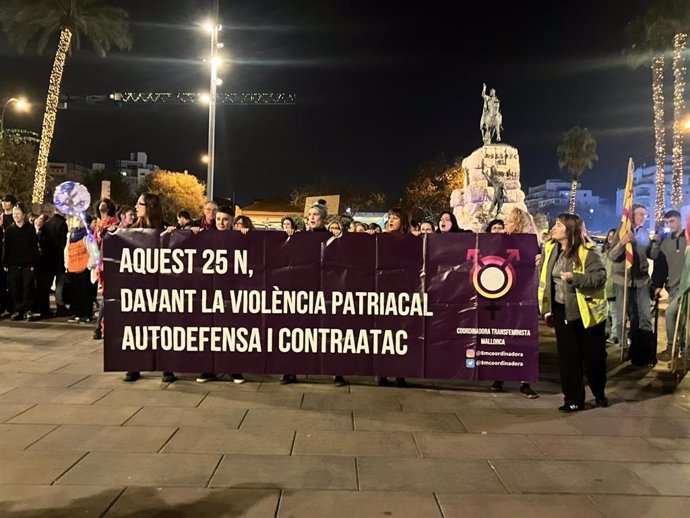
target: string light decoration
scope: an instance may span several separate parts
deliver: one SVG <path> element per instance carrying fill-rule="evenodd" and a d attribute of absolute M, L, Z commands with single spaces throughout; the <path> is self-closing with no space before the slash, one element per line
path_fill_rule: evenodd
<path fill-rule="evenodd" d="M 664 72 L 664 56 L 659 56 L 652 59 L 652 67 L 653 83 L 652 87 L 654 119 L 655 143 L 656 181 L 655 208 L 655 221 L 658 222 L 662 221 L 665 210 L 665 136 L 664 113 L 663 78 Z"/>
<path fill-rule="evenodd" d="M 686 68 L 683 62 L 683 55 L 687 42 L 687 34 L 683 33 L 679 33 L 674 36 L 673 72 L 674 78 L 674 94 L 673 103 L 674 111 L 673 134 L 672 163 L 672 203 L 675 208 L 679 209 L 683 203 L 683 159 L 682 155 L 683 137 L 684 128 L 682 127 L 685 108 L 684 96 L 685 90 L 685 82 Z"/>
<path fill-rule="evenodd" d="M 50 78 L 39 148 L 32 195 L 32 203 L 37 204 L 43 202 L 46 185 L 46 173 L 49 153 L 54 131 L 57 113 L 60 87 L 66 59 L 69 51 L 72 34 L 69 29 L 64 28 L 61 33 Z"/>

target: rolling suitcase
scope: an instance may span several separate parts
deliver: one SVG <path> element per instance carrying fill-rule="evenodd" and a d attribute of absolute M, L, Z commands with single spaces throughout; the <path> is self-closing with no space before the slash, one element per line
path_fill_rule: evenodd
<path fill-rule="evenodd" d="M 640 329 L 635 329 L 630 331 L 629 342 L 629 358 L 632 364 L 639 367 L 653 367 L 657 362 L 657 341 L 659 296 L 656 296 L 654 303 L 653 311 L 654 319 L 654 332 Z"/>

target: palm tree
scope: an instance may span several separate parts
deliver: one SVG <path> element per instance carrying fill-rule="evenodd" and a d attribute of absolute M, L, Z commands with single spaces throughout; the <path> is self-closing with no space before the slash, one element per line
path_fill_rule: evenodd
<path fill-rule="evenodd" d="M 4 0 L 0 7 L 0 24 L 9 37 L 9 41 L 22 53 L 30 44 L 35 44 L 40 53 L 44 50 L 53 36 L 59 33 L 59 41 L 50 78 L 38 157 L 35 174 L 32 198 L 32 203 L 42 203 L 45 191 L 47 162 L 54 130 L 63 71 L 66 59 L 73 49 L 79 49 L 82 37 L 86 38 L 100 55 L 104 56 L 114 47 L 123 50 L 131 49 L 131 37 L 128 26 L 128 14 L 123 9 L 109 5 L 103 0 Z"/>
<path fill-rule="evenodd" d="M 672 200 L 674 205 L 680 206 L 682 202 L 682 128 L 681 119 L 684 114 L 684 68 L 682 64 L 682 56 L 685 49 L 685 43 L 690 26 L 690 3 L 685 0 L 653 0 L 645 14 L 629 24 L 628 35 L 632 44 L 630 50 L 631 64 L 635 67 L 643 63 L 652 65 L 652 94 L 654 106 L 655 147 L 656 165 L 656 189 L 655 220 L 660 221 L 665 210 L 665 186 L 664 182 L 665 142 L 663 80 L 663 70 L 665 57 L 673 44 L 674 99 Z"/>
<path fill-rule="evenodd" d="M 575 126 L 563 135 L 562 143 L 558 146 L 557 151 L 558 162 L 560 168 L 567 168 L 572 181 L 569 208 L 569 213 L 573 214 L 575 211 L 576 195 L 578 182 L 585 169 L 591 169 L 598 158 L 596 153 L 597 143 L 595 139 L 588 130 Z"/>
<path fill-rule="evenodd" d="M 652 76 L 652 94 L 654 121 L 655 145 L 655 162 L 656 166 L 655 183 L 655 221 L 658 222 L 662 220 L 665 209 L 665 162 L 666 158 L 663 85 L 664 73 L 664 54 L 667 47 L 666 41 L 668 32 L 665 23 L 647 14 L 630 23 L 627 30 L 628 37 L 632 43 L 627 51 L 630 64 L 634 69 L 643 64 L 651 66 Z"/>

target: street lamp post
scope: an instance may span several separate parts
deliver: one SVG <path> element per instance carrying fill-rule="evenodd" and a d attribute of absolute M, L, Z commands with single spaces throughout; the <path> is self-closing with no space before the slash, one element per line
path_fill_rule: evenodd
<path fill-rule="evenodd" d="M 2 139 L 4 135 L 4 119 L 6 110 L 11 103 L 16 103 L 16 108 L 21 111 L 27 110 L 29 105 L 25 99 L 16 98 L 12 97 L 6 101 L 0 115 L 0 139 Z"/>
<path fill-rule="evenodd" d="M 214 177 L 215 155 L 215 135 L 216 113 L 216 92 L 218 84 L 218 67 L 220 59 L 218 55 L 219 43 L 218 38 L 218 34 L 221 28 L 219 21 L 219 0 L 214 0 L 213 5 L 213 18 L 207 28 L 211 36 L 211 50 L 210 61 L 211 69 L 210 78 L 209 101 L 208 105 L 209 111 L 208 144 L 207 183 L 207 199 L 212 202 L 214 198 Z"/>

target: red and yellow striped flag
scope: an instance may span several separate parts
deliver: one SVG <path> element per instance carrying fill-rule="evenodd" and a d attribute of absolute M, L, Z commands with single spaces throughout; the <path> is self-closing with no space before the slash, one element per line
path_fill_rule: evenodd
<path fill-rule="evenodd" d="M 632 210 L 633 200 L 633 180 L 634 166 L 632 158 L 629 158 L 627 177 L 625 191 L 620 231 L 619 232 L 619 239 L 622 239 L 627 233 L 631 231 L 633 218 Z M 633 255 L 632 244 L 628 243 L 625 247 L 625 268 L 628 269 L 632 267 L 633 263 Z"/>

